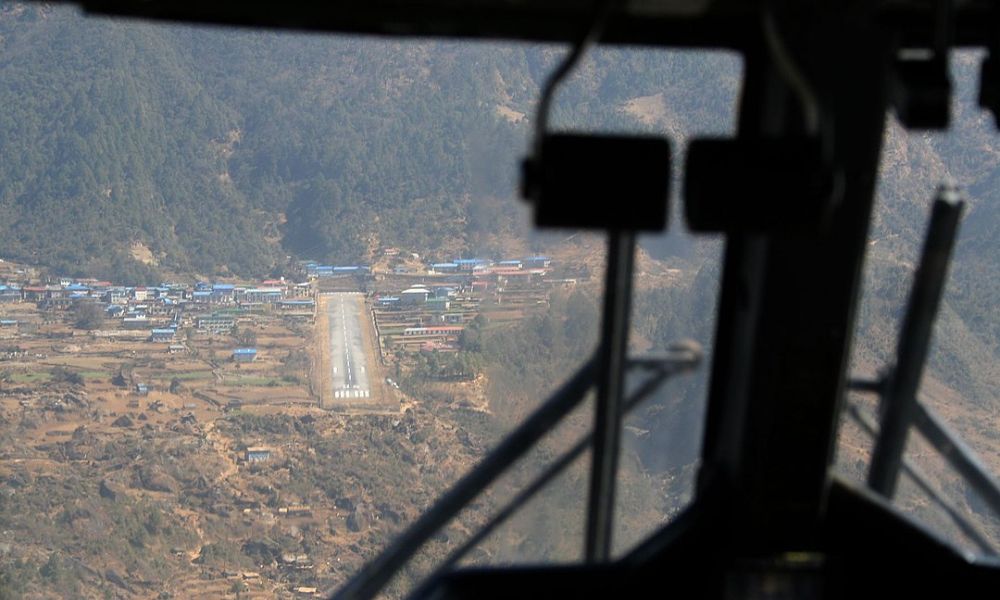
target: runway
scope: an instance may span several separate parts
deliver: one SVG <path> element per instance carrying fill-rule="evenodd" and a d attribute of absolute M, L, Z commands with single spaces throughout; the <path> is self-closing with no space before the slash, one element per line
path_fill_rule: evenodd
<path fill-rule="evenodd" d="M 371 397 L 371 388 L 363 341 L 362 298 L 359 294 L 349 293 L 331 294 L 326 306 L 329 327 L 330 345 L 330 362 L 333 400 L 362 399 Z"/>

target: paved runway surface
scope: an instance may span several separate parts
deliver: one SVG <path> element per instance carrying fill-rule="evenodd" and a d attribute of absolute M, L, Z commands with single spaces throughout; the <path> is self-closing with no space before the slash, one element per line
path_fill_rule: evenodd
<path fill-rule="evenodd" d="M 371 394 L 362 336 L 364 324 L 361 320 L 361 295 L 354 293 L 338 293 L 332 295 L 326 304 L 329 326 L 333 391 L 333 399 L 369 398 Z"/>

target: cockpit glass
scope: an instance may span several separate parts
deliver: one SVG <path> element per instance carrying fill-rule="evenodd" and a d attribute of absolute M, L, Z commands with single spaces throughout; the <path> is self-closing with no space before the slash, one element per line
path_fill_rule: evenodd
<path fill-rule="evenodd" d="M 337 589 L 424 515 L 432 504 L 563 389 L 598 350 L 606 276 L 607 238 L 602 232 L 532 228 L 532 207 L 521 199 L 521 159 L 532 152 L 541 86 L 567 53 L 566 45 L 309 34 L 91 18 L 61 6 L 0 1 L 0 566 L 1 597 L 318 597 Z M 920 391 L 924 428 L 912 427 L 894 506 L 965 551 L 990 556 L 1000 551 L 1000 488 L 981 485 L 1000 476 L 1000 336 L 997 203 L 1000 163 L 995 123 L 976 103 L 981 53 L 953 53 L 954 121 L 946 133 L 907 132 L 890 116 L 856 319 L 848 388 L 836 451 L 836 473 L 864 486 L 881 417 L 878 391 L 891 369 L 935 191 L 942 181 L 956 184 L 967 201 Z M 669 228 L 638 239 L 629 320 L 625 405 L 632 405 L 666 354 L 701 347 L 699 367 L 654 386 L 624 419 L 611 554 L 621 558 L 691 503 L 702 440 L 722 260 L 723 236 L 694 236 L 683 223 L 681 171 L 692 139 L 735 136 L 744 64 L 737 53 L 604 46 L 588 52 L 554 96 L 550 131 L 656 135 L 669 137 L 673 156 Z M 385 591 L 400 598 L 442 567 L 577 563 L 583 559 L 595 395 L 591 390 L 538 444 L 433 535 Z M 698 13 L 713 2 L 655 1 L 627 3 L 630 18 Z M 606 206 L 626 211 L 628 198 L 608 197 Z"/>
<path fill-rule="evenodd" d="M 540 84 L 565 52 L 564 46 L 326 36 L 158 24 L 89 17 L 61 6 L 0 3 L 0 364 L 0 587 L 16 596 L 170 595 L 174 597 L 324 593 L 344 583 L 561 385 L 595 350 L 600 325 L 605 251 L 603 235 L 573 231 L 533 232 L 529 207 L 518 199 L 518 162 L 528 151 Z M 671 137 L 679 169 L 689 136 L 732 133 L 741 71 L 734 55 L 623 49 L 594 51 L 557 96 L 551 120 L 554 130 L 661 133 Z M 628 418 L 621 464 L 616 552 L 631 547 L 688 501 L 699 443 L 707 365 L 696 374 L 672 380 Z M 677 209 L 667 234 L 640 240 L 629 352 L 642 358 L 688 337 L 710 350 L 721 241 L 686 235 Z M 581 558 L 587 452 L 528 509 L 464 557 L 465 563 L 572 562 Z M 540 445 L 427 545 L 393 593 L 436 565 L 585 432 L 594 409 L 587 400 Z"/>
<path fill-rule="evenodd" d="M 998 261 L 996 180 L 1000 159 L 996 152 L 996 128 L 991 116 L 977 106 L 979 68 L 982 52 L 956 52 L 951 61 L 955 90 L 951 129 L 940 133 L 909 133 L 891 119 L 885 136 L 878 194 L 868 242 L 863 293 L 858 309 L 851 369 L 853 379 L 873 381 L 883 377 L 894 362 L 899 333 L 921 251 L 936 188 L 942 181 L 957 184 L 965 198 L 965 206 L 917 400 L 971 450 L 992 477 L 1000 475 L 996 439 L 1000 334 L 996 309 Z M 1000 521 L 971 483 L 912 427 L 904 456 L 906 463 L 893 504 L 970 553 L 993 553 L 1000 543 Z M 857 483 L 866 481 L 871 459 L 872 437 L 852 414 L 853 410 L 877 427 L 880 413 L 878 395 L 854 392 L 848 395 L 837 452 L 837 471 Z M 974 539 L 978 535 L 993 548 L 992 552 Z"/>

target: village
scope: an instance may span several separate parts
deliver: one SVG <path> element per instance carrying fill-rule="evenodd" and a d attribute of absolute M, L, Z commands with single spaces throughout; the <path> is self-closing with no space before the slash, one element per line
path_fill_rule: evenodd
<path fill-rule="evenodd" d="M 143 286 L 84 278 L 48 277 L 32 266 L 0 261 L 0 417 L 17 425 L 18 443 L 0 454 L 0 475 L 17 477 L 20 472 L 56 482 L 77 468 L 95 471 L 101 498 L 128 502 L 192 494 L 174 518 L 190 519 L 199 538 L 180 541 L 170 551 L 175 560 L 192 565 L 192 581 L 177 580 L 178 594 L 208 586 L 237 586 L 269 596 L 279 589 L 293 597 L 313 597 L 319 581 L 357 566 L 360 556 L 335 560 L 290 542 L 273 558 L 243 569 L 213 567 L 208 548 L 234 530 L 253 539 L 262 526 L 292 532 L 324 524 L 330 549 L 371 533 L 373 518 L 394 518 L 392 510 L 372 508 L 371 500 L 344 492 L 332 501 L 318 492 L 267 492 L 289 465 L 320 460 L 317 444 L 340 448 L 335 432 L 365 426 L 350 415 L 382 415 L 422 427 L 412 417 L 425 409 L 392 379 L 420 354 L 460 352 L 463 329 L 477 319 L 499 328 L 545 309 L 552 289 L 576 286 L 587 270 L 559 265 L 547 257 L 508 259 L 459 258 L 445 262 L 423 262 L 410 253 L 389 249 L 371 266 L 332 266 L 304 260 L 295 279 L 177 283 Z M 358 299 L 358 321 L 368 341 L 372 397 L 349 402 L 336 399 L 323 382 L 331 370 L 320 331 L 324 304 L 340 294 Z M 154 451 L 122 470 L 106 449 L 134 436 Z M 297 429 L 274 430 L 257 419 L 289 420 Z M 322 437 L 309 441 L 295 432 L 313 429 L 324 422 Z M 199 456 L 194 464 L 162 462 L 172 455 Z"/>
<path fill-rule="evenodd" d="M 418 270 L 397 259 L 393 268 L 380 270 L 365 266 L 331 266 L 303 260 L 301 282 L 271 279 L 254 283 L 200 282 L 192 284 L 164 283 L 158 286 L 137 286 L 93 279 L 60 277 L 40 279 L 36 270 L 7 262 L 0 265 L 0 340 L 30 339 L 43 325 L 56 323 L 63 316 L 80 313 L 83 306 L 99 307 L 101 319 L 86 323 L 86 335 L 94 339 L 144 341 L 167 344 L 169 354 L 185 352 L 192 334 L 227 335 L 241 325 L 254 327 L 275 321 L 311 323 L 315 317 L 316 295 L 338 291 L 365 291 L 383 360 L 396 350 L 458 351 L 458 333 L 480 313 L 487 313 L 493 323 L 517 321 L 534 307 L 547 301 L 548 291 L 555 287 L 572 287 L 578 279 L 552 277 L 552 259 L 537 256 L 511 260 L 467 259 L 430 263 Z M 231 358 L 239 363 L 256 360 L 255 348 L 234 348 Z M 399 255 L 399 250 L 387 249 L 383 255 L 391 260 Z"/>
<path fill-rule="evenodd" d="M 570 278 L 553 278 L 549 276 L 552 262 L 547 256 L 537 256 L 517 260 L 458 259 L 448 262 L 429 264 L 421 274 L 403 265 L 396 266 L 390 274 L 375 278 L 375 293 L 372 303 L 372 318 L 376 328 L 383 357 L 402 352 L 425 351 L 453 352 L 459 350 L 459 338 L 464 327 L 482 313 L 495 325 L 522 319 L 530 311 L 547 302 L 549 291 L 556 286 L 573 286 L 577 280 Z"/>
<path fill-rule="evenodd" d="M 36 269 L 9 262 L 0 263 L 0 360 L 9 383 L 45 381 L 53 368 L 74 370 L 95 380 L 114 379 L 134 396 L 186 386 L 187 391 L 218 409 L 257 405 L 315 404 L 329 408 L 337 405 L 324 402 L 324 339 L 314 335 L 318 304 L 333 293 L 358 293 L 364 296 L 365 332 L 371 336 L 372 362 L 380 384 L 391 366 L 396 374 L 416 352 L 459 352 L 462 331 L 481 314 L 490 327 L 502 327 L 545 307 L 552 289 L 571 287 L 587 275 L 586 269 L 553 266 L 552 258 L 544 256 L 510 259 L 459 258 L 446 262 L 421 263 L 417 255 L 386 248 L 376 266 L 336 266 L 301 260 L 299 277 L 295 281 L 282 278 L 251 282 L 164 283 L 157 286 L 139 286 L 86 278 L 42 277 Z"/>

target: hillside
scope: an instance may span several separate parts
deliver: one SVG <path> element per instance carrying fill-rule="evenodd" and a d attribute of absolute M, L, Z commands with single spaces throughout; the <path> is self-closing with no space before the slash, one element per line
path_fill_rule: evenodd
<path fill-rule="evenodd" d="M 514 196 L 516 159 L 523 152 L 540 81 L 560 53 L 556 48 L 537 46 L 407 42 L 171 27 L 81 18 L 69 11 L 4 4 L 0 10 L 0 92 L 5 111 L 0 120 L 0 151 L 7 158 L 0 170 L 0 255 L 46 265 L 64 274 L 137 268 L 126 248 L 138 241 L 169 271 L 265 275 L 284 266 L 286 255 L 341 262 L 369 259 L 379 245 L 407 247 L 419 252 L 493 250 L 500 236 L 527 236 Z M 680 56 L 661 61 L 652 53 L 611 51 L 599 53 L 560 97 L 554 121 L 596 128 L 676 128 L 680 113 L 709 129 L 717 107 L 658 92 L 669 81 L 672 89 L 689 91 L 724 84 L 728 94 L 712 95 L 724 104 L 736 87 L 732 69 L 703 68 L 719 60 Z"/>

